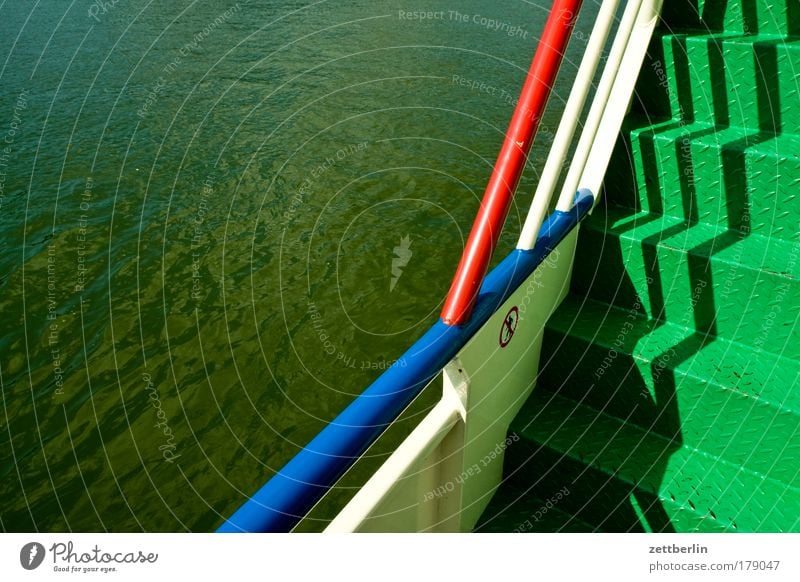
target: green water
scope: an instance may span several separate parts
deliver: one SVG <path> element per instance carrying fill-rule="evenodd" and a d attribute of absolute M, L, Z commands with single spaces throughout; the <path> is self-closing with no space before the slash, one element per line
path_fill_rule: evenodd
<path fill-rule="evenodd" d="M 285 462 L 436 319 L 546 15 L 546 6 L 523 1 L 398 2 L 132 1 L 99 3 L 49 1 L 0 3 L 0 339 L 2 410 L 0 417 L 0 529 L 8 531 L 205 531 L 213 528 Z M 549 137 L 542 136 L 509 218 L 498 254 L 513 248 Z M 406 18 L 406 12 L 422 9 L 441 12 L 429 21 Z M 557 88 L 554 112 L 567 96 L 562 85 Z M 551 112 L 543 126 L 552 133 L 558 115 Z M 577 65 L 566 62 L 567 78 Z"/>

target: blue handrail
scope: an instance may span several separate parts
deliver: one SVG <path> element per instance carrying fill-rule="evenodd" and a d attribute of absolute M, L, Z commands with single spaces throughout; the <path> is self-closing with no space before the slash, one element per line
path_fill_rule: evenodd
<path fill-rule="evenodd" d="M 388 369 L 378 378 L 304 448 L 218 528 L 217 532 L 287 532 L 291 530 L 444 367 L 507 299 L 547 257 L 563 238 L 573 230 L 592 208 L 595 196 L 587 190 L 579 190 L 573 207 L 569 212 L 555 211 L 543 224 L 533 250 L 514 250 L 487 276 L 483 284 L 471 320 L 462 326 L 447 326 L 440 319 Z"/>

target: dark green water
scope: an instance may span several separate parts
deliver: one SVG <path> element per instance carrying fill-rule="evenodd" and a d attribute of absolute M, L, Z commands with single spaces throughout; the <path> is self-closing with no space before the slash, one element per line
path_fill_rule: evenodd
<path fill-rule="evenodd" d="M 129 1 L 107 2 L 105 11 L 89 0 L 0 3 L 0 379 L 3 391 L 0 436 L 0 529 L 8 531 L 176 531 L 213 529 L 421 334 L 437 317 L 545 18 L 547 3 L 504 1 L 417 2 Z M 512 249 L 534 187 L 542 146 L 535 153 L 506 226 L 499 255 Z M 404 13 L 422 9 L 444 12 L 432 20 L 409 20 Z M 555 131 L 556 115 L 549 115 L 544 130 Z M 562 87 L 553 102 L 556 110 L 567 94 Z M 577 65 L 568 61 L 563 71 L 568 78 Z M 497 30 L 481 18 L 501 22 Z"/>

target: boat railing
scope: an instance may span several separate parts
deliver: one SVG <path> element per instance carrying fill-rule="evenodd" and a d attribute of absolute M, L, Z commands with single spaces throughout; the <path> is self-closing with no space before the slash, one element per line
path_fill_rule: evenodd
<path fill-rule="evenodd" d="M 441 315 L 441 319 L 217 529 L 221 532 L 290 532 L 431 382 L 443 378 L 442 398 L 330 524 L 327 531 L 385 530 L 468 531 L 474 524 L 500 480 L 505 429 L 533 387 L 543 324 L 564 297 L 571 267 L 577 224 L 593 209 L 659 13 L 662 0 L 628 0 L 618 21 L 620 0 L 603 0 L 515 251 L 486 276 L 490 262 L 582 4 L 582 0 L 555 0 Z M 613 27 L 619 21 L 554 212 L 553 198 Z M 522 285 L 537 276 L 535 304 L 530 306 L 533 293 Z M 487 376 L 488 361 L 508 372 Z"/>

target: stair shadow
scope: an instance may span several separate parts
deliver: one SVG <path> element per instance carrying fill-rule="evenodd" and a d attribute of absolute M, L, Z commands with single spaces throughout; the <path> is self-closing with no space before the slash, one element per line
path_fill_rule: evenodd
<path fill-rule="evenodd" d="M 659 488 L 671 455 L 681 446 L 679 417 L 674 393 L 676 380 L 670 370 L 657 368 L 664 362 L 654 361 L 649 372 L 653 379 L 649 387 L 641 370 L 630 356 L 618 356 L 600 380 L 586 389 L 587 378 L 591 378 L 602 355 L 585 356 L 590 347 L 581 354 L 567 339 L 545 362 L 540 377 L 538 413 L 525 426 L 516 428 L 523 432 L 536 422 L 554 423 L 547 418 L 557 418 L 571 424 L 574 415 L 582 416 L 580 428 L 568 434 L 575 439 L 568 447 L 556 445 L 548 438 L 534 444 L 522 438 L 508 449 L 503 485 L 518 493 L 505 506 L 495 509 L 501 521 L 510 522 L 506 515 L 518 513 L 529 497 L 545 500 L 560 489 L 570 492 L 556 508 L 568 517 L 554 530 L 552 522 L 527 519 L 525 531 L 574 531 L 581 527 L 586 531 L 621 532 L 671 532 L 675 530 L 659 496 Z M 687 338 L 686 342 L 669 355 L 675 361 L 690 356 L 697 347 L 691 344 L 698 338 Z M 567 398 L 576 405 L 572 412 L 563 419 L 563 407 L 554 406 L 557 396 Z M 632 434 L 640 435 L 657 430 L 660 438 L 631 438 Z M 609 428 L 608 415 L 617 418 L 615 425 L 625 429 L 623 433 Z M 636 341 L 647 338 L 648 333 L 631 332 L 630 339 Z M 552 438 L 563 445 L 563 437 L 557 437 L 555 428 Z M 569 368 L 564 365 L 567 359 L 578 362 Z M 630 433 L 634 424 L 640 429 Z"/>
<path fill-rule="evenodd" d="M 699 6 L 699 0 L 684 0 L 683 2 L 665 1 L 662 7 L 661 16 L 662 26 L 668 31 L 678 28 L 691 28 L 698 29 L 701 25 L 701 12 Z"/>
<path fill-rule="evenodd" d="M 600 393 L 611 396 L 602 409 L 623 410 L 626 402 L 636 402 L 625 420 L 666 437 L 673 446 L 658 452 L 631 450 L 629 458 L 635 468 L 649 467 L 642 480 L 634 479 L 632 483 L 648 483 L 648 487 L 629 488 L 617 482 L 613 491 L 608 490 L 609 478 L 604 482 L 600 472 L 594 479 L 602 494 L 617 500 L 617 504 L 598 528 L 609 529 L 603 525 L 610 522 L 614 531 L 631 518 L 631 514 L 619 516 L 626 495 L 630 499 L 632 512 L 639 518 L 626 531 L 638 530 L 640 526 L 647 531 L 675 531 L 659 496 L 661 482 L 670 454 L 681 445 L 681 421 L 677 403 L 675 368 L 689 359 L 715 338 L 718 309 L 715 303 L 711 257 L 749 236 L 750 206 L 747 179 L 747 149 L 772 138 L 782 131 L 778 70 L 777 41 L 770 40 L 754 43 L 758 121 L 758 131 L 722 144 L 721 165 L 728 230 L 686 251 L 690 285 L 690 310 L 683 321 L 674 322 L 694 329 L 692 334 L 654 358 L 651 367 L 654 392 L 648 396 L 642 387 L 648 385 L 632 363 L 619 363 L 620 371 L 613 375 L 619 387 L 608 386 Z M 716 133 L 716 126 L 687 132 L 675 145 L 684 223 L 671 226 L 642 240 L 642 249 L 648 299 L 655 330 L 667 320 L 665 293 L 658 249 L 659 243 L 692 227 L 699 219 L 694 159 L 686 145 L 698 138 Z M 721 42 L 708 42 L 714 114 L 716 123 L 729 127 L 728 85 L 731 81 L 724 65 Z M 641 150 L 646 182 L 638 187 L 646 196 L 650 212 L 657 215 L 664 212 L 657 155 L 652 141 L 644 140 Z M 641 301 L 627 272 L 627 264 L 621 248 L 616 248 L 613 260 L 608 250 L 603 253 L 602 269 L 606 269 L 611 262 L 611 278 L 618 281 L 617 290 L 622 292 L 607 300 L 618 305 L 619 296 L 630 298 L 639 306 Z M 745 14 L 745 24 L 758 22 L 754 7 Z M 645 333 L 636 338 L 636 343 L 646 342 L 649 334 Z M 677 58 L 676 71 L 680 77 L 681 61 Z M 590 466 L 596 461 L 592 458 L 583 460 Z M 615 475 L 619 469 L 610 467 L 611 475 Z M 686 51 L 674 50 L 676 57 Z M 595 408 L 601 402 L 590 402 Z M 636 398 L 637 390 L 644 399 Z M 679 101 L 683 109 L 687 101 Z M 584 518 L 580 511 L 575 516 Z"/>
<path fill-rule="evenodd" d="M 800 4 L 795 0 L 786 0 L 787 14 L 788 28 L 787 33 L 792 36 L 800 36 Z"/>
<path fill-rule="evenodd" d="M 690 0 L 676 1 L 665 1 L 662 11 L 662 19 L 668 27 L 673 28 L 678 27 L 702 30 L 707 29 L 711 31 L 720 31 L 724 30 L 725 18 L 729 4 L 729 0 L 707 1 L 701 6 L 699 0 Z M 758 31 L 758 15 L 755 2 L 751 0 L 735 0 L 742 5 L 742 23 L 744 31 L 754 33 Z M 787 0 L 788 7 L 795 0 Z"/>
<path fill-rule="evenodd" d="M 691 295 L 691 323 L 694 333 L 662 354 L 653 364 L 655 370 L 669 370 L 664 382 L 656 382 L 657 390 L 654 401 L 663 403 L 657 413 L 661 418 L 666 412 L 668 420 L 665 426 L 659 426 L 658 418 L 654 418 L 651 428 L 677 442 L 681 441 L 679 411 L 675 403 L 677 389 L 673 369 L 690 358 L 715 338 L 717 331 L 716 320 L 718 312 L 713 291 L 714 285 L 711 269 L 711 257 L 740 242 L 750 234 L 750 205 L 747 178 L 747 149 L 772 139 L 783 130 L 780 102 L 777 39 L 754 42 L 758 123 L 758 131 L 722 144 L 721 162 L 728 230 L 688 250 L 687 257 Z M 695 170 L 692 155 L 682 155 L 678 140 L 676 146 L 685 225 L 674 226 L 643 240 L 644 265 L 649 265 L 648 293 L 654 319 L 666 319 L 662 274 L 656 245 L 663 239 L 679 234 L 681 228 L 689 228 L 698 221 L 697 204 L 698 193 L 694 181 Z M 715 120 L 725 126 L 729 126 L 728 84 L 737 81 L 730 79 L 724 64 L 721 42 L 709 42 L 708 46 Z M 646 492 L 637 500 L 643 508 L 642 519 L 649 522 L 652 531 L 671 530 L 671 525 L 664 520 L 663 505 L 658 497 Z M 655 161 L 655 151 L 642 149 L 645 176 L 657 176 L 659 166 Z M 652 211 L 661 212 L 660 192 L 650 183 L 643 186 Z M 754 5 L 745 6 L 745 29 L 755 30 L 758 21 Z M 713 128 L 691 132 L 684 139 L 691 141 L 717 131 Z M 795 18 L 800 18 L 800 8 L 796 8 Z"/>
<path fill-rule="evenodd" d="M 738 82 L 725 67 L 722 42 L 708 41 L 714 119 L 694 119 L 691 91 L 690 65 L 682 39 L 673 48 L 677 84 L 684 91 L 677 99 L 684 116 L 662 126 L 663 131 L 697 121 L 709 124 L 701 129 L 687 127 L 685 135 L 676 141 L 682 221 L 644 239 L 642 247 L 644 270 L 645 281 L 635 285 L 623 249 L 606 236 L 600 262 L 597 250 L 580 243 L 576 261 L 602 277 L 602 286 L 615 288 L 603 301 L 627 309 L 649 303 L 650 327 L 632 330 L 625 341 L 643 347 L 666 322 L 686 327 L 686 336 L 672 345 L 665 345 L 647 367 L 611 348 L 616 355 L 600 381 L 592 376 L 598 359 L 586 356 L 594 346 L 580 346 L 566 338 L 545 337 L 545 346 L 556 344 L 549 355 L 543 352 L 537 391 L 568 398 L 578 406 L 582 404 L 601 414 L 609 414 L 621 420 L 620 426 L 635 425 L 645 434 L 656 435 L 656 448 L 611 434 L 604 439 L 585 440 L 592 430 L 591 422 L 564 454 L 545 443 L 535 444 L 522 440 L 507 451 L 506 479 L 521 495 L 544 499 L 561 485 L 571 488 L 571 494 L 559 509 L 572 515 L 563 526 L 592 524 L 593 531 L 676 531 L 676 525 L 670 516 L 679 510 L 703 519 L 689 500 L 676 500 L 663 482 L 670 458 L 683 444 L 675 370 L 716 339 L 718 307 L 715 300 L 711 258 L 750 235 L 750 204 L 747 177 L 747 149 L 773 138 L 783 130 L 778 79 L 778 38 L 754 42 L 758 128 L 742 132 L 739 137 L 720 144 L 721 191 L 726 219 L 717 235 L 685 251 L 690 288 L 679 290 L 688 306 L 684 314 L 667 313 L 668 294 L 659 255 L 659 243 L 694 227 L 701 218 L 697 197 L 709 195 L 696 189 L 694 157 L 684 144 L 715 134 L 731 125 L 728 96 Z M 618 232 L 657 220 L 664 210 L 658 155 L 650 140 L 642 140 L 649 145 L 641 149 L 645 180 L 637 189 L 647 199 L 649 213 Z M 709 3 L 716 11 L 703 13 L 703 21 L 721 30 L 727 2 Z M 758 18 L 754 5 L 744 7 L 744 31 L 757 32 Z M 791 22 L 800 27 L 800 4 L 790 2 L 786 5 Z M 543 402 L 537 418 L 547 415 L 549 402 Z M 573 292 L 585 297 L 594 291 L 573 288 Z M 636 202 L 630 204 L 630 218 L 639 213 Z M 581 313 L 575 315 L 575 326 L 581 325 Z M 638 295 L 637 289 L 643 289 L 648 302 Z M 510 502 L 500 512 L 514 509 Z M 617 192 L 607 198 L 618 200 Z"/>
<path fill-rule="evenodd" d="M 721 150 L 721 169 L 720 192 L 724 197 L 727 230 L 687 251 L 693 290 L 700 284 L 708 284 L 701 300 L 694 306 L 696 330 L 715 335 L 713 295 L 710 291 L 713 283 L 710 279 L 710 258 L 750 235 L 750 204 L 747 177 L 747 149 L 774 138 L 782 129 L 782 119 L 775 113 L 781 111 L 778 78 L 777 40 L 755 43 L 756 88 L 759 129 L 719 145 Z M 654 317 L 664 319 L 663 285 L 657 275 L 661 272 L 656 244 L 689 228 L 698 222 L 698 194 L 695 181 L 696 170 L 690 148 L 685 146 L 702 137 L 718 134 L 717 125 L 693 131 L 688 130 L 675 144 L 675 156 L 677 160 L 684 224 L 672 226 L 644 240 L 643 259 L 653 278 L 649 291 Z M 711 64 L 713 101 L 716 119 L 726 127 L 730 120 L 727 85 L 736 81 L 729 78 L 722 59 L 722 46 L 718 43 L 709 43 L 709 60 Z M 660 182 L 658 157 L 651 140 L 641 140 L 641 153 L 646 181 L 638 190 L 645 192 L 651 214 L 658 215 L 664 212 Z M 653 217 L 649 215 L 644 221 L 652 221 Z M 633 221 L 628 228 L 632 228 L 637 224 Z"/>
<path fill-rule="evenodd" d="M 564 524 L 565 528 L 574 523 L 594 524 L 594 531 L 621 532 L 676 532 L 671 517 L 677 510 L 695 512 L 694 507 L 682 506 L 661 487 L 671 455 L 682 446 L 680 410 L 678 406 L 676 369 L 713 341 L 713 294 L 699 294 L 695 299 L 694 321 L 687 321 L 687 335 L 674 345 L 666 345 L 644 366 L 635 348 L 646 349 L 666 321 L 656 318 L 644 319 L 641 312 L 644 302 L 630 276 L 622 248 L 607 241 L 602 263 L 604 284 L 615 286 L 613 307 L 629 309 L 636 323 L 625 323 L 617 332 L 622 344 L 584 344 L 568 335 L 562 339 L 547 331 L 544 346 L 555 346 L 552 353 L 543 353 L 538 390 L 569 398 L 577 406 L 587 406 L 598 414 L 615 417 L 627 433 L 596 435 L 598 428 L 589 423 L 568 450 L 558 453 L 546 442 L 522 452 L 517 446 L 509 460 L 506 477 L 529 495 L 545 499 L 548 492 L 565 485 L 575 494 L 568 508 L 573 518 Z M 690 261 L 689 270 L 694 288 L 709 289 L 713 287 L 710 272 L 702 262 Z M 649 278 L 646 288 L 651 304 L 657 304 L 665 286 L 658 275 Z M 642 440 L 632 442 L 628 429 L 637 426 Z M 545 402 L 533 422 L 547 415 L 549 402 Z M 581 327 L 582 312 L 577 312 L 572 323 Z M 660 273 L 656 262 L 654 274 Z"/>

